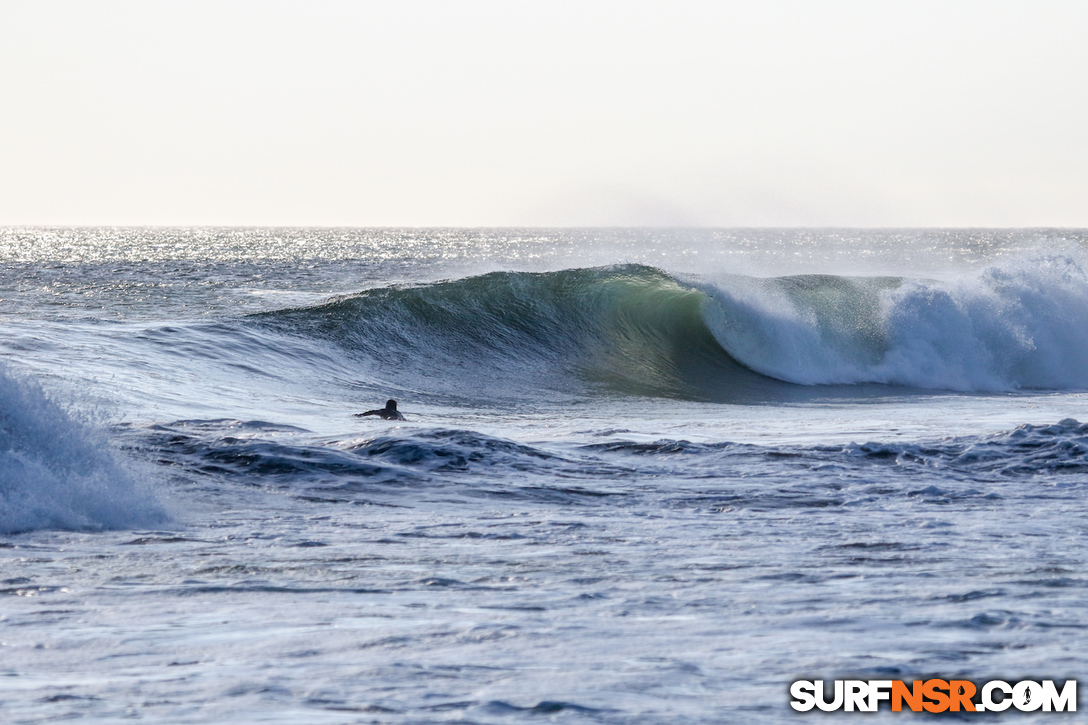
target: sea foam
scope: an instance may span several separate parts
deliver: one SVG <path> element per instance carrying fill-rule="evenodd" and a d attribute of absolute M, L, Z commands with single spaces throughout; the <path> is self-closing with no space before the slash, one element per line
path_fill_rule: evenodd
<path fill-rule="evenodd" d="M 1088 389 L 1088 277 L 1085 252 L 1075 247 L 1056 250 L 1037 250 L 1008 258 L 948 280 L 806 276 L 763 279 L 735 277 L 704 287 L 712 300 L 704 314 L 715 336 L 730 354 L 749 368 L 780 380 L 808 385 L 878 383 L 961 391 L 996 391 L 1026 389 Z"/>
<path fill-rule="evenodd" d="M 101 432 L 76 420 L 34 382 L 0 368 L 0 534 L 44 529 L 95 530 L 123 528 L 160 523 L 168 517 L 158 499 L 113 452 Z"/>

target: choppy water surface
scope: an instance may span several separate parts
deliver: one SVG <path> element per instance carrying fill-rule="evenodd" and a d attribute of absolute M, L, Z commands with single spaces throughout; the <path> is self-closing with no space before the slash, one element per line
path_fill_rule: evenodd
<path fill-rule="evenodd" d="M 954 677 L 975 680 L 1080 677 L 1085 671 L 1088 450 L 1088 254 L 1080 231 L 814 230 L 518 230 L 0 229 L 0 705 L 8 721 L 296 722 L 637 722 L 794 720 L 787 689 L 793 679 Z M 408 422 L 353 418 L 389 397 L 397 398 Z"/>

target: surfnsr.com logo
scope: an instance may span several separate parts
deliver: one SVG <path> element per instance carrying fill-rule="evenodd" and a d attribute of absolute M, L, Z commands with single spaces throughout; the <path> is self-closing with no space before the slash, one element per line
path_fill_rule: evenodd
<path fill-rule="evenodd" d="M 899 680 L 835 680 L 832 697 L 827 699 L 823 680 L 799 680 L 792 683 L 790 693 L 793 698 L 790 703 L 795 710 L 806 712 L 817 708 L 823 711 L 876 712 L 882 702 L 887 701 L 892 711 L 901 711 L 905 708 L 915 712 L 1001 712 L 1013 707 L 1021 712 L 1074 712 L 1077 708 L 1077 680 L 1066 680 L 1060 690 L 1053 680 L 1008 682 L 997 680 L 987 682 L 980 687 L 967 680 L 913 680 L 910 686 Z"/>

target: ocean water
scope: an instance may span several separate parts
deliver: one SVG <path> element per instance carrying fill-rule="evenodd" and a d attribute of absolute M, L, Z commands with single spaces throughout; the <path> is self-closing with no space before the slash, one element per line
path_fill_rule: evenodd
<path fill-rule="evenodd" d="M 308 723 L 562 723 L 795 722 L 787 688 L 794 679 L 1082 679 L 1088 672 L 1088 232 L 1077 230 L 653 230 L 82 229 L 0 228 L 0 708 L 5 722 Z M 353 417 L 394 397 L 408 421 Z M 1011 712 L 976 719 L 1034 721 L 1056 716 Z"/>

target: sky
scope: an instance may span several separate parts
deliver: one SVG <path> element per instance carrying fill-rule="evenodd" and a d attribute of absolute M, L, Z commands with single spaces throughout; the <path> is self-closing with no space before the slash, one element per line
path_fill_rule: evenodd
<path fill-rule="evenodd" d="M 0 0 L 0 225 L 512 226 L 1088 226 L 1088 3 L 1083 0 L 863 0 L 577 0 L 520 1 L 204 0 Z"/>

